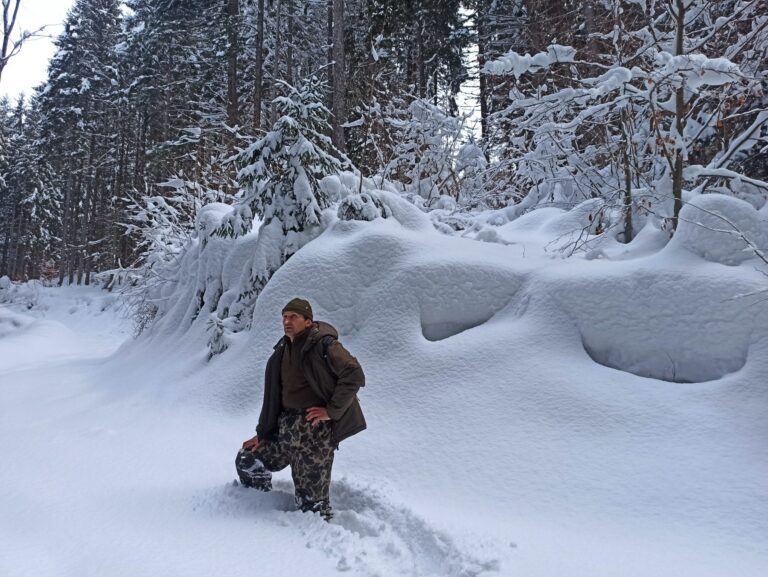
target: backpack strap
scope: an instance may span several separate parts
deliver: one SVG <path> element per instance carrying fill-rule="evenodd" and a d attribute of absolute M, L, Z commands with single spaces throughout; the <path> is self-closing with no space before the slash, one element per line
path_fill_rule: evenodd
<path fill-rule="evenodd" d="M 321 352 L 322 356 L 325 360 L 327 367 L 332 375 L 336 376 L 335 372 L 332 367 L 328 358 L 328 347 L 334 343 L 337 339 L 331 335 L 324 335 L 321 340 L 322 347 Z"/>
<path fill-rule="evenodd" d="M 327 350 L 330 345 L 334 343 L 337 339 L 331 335 L 326 335 L 321 338 L 322 348 L 322 354 L 323 358 L 327 359 Z"/>

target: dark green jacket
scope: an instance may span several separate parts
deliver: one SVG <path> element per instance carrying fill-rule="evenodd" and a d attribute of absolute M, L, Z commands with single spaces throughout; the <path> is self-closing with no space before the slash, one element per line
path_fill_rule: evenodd
<path fill-rule="evenodd" d="M 302 368 L 310 386 L 317 395 L 324 400 L 327 411 L 332 420 L 333 440 L 337 443 L 365 429 L 366 424 L 356 393 L 365 383 L 364 373 L 358 362 L 337 340 L 338 334 L 335 328 L 325 322 L 315 322 L 311 328 L 301 353 Z M 283 353 L 287 337 L 282 337 L 274 348 L 274 352 L 267 363 L 265 374 L 264 399 L 256 432 L 259 438 L 268 440 L 276 438 L 278 431 L 278 419 L 281 409 L 282 392 L 280 375 Z M 335 339 L 327 348 L 327 359 L 323 357 L 322 338 L 328 335 Z"/>

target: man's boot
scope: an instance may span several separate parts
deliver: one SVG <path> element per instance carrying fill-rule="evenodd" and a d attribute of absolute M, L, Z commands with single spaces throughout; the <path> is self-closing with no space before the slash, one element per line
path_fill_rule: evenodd
<path fill-rule="evenodd" d="M 314 501 L 303 497 L 299 491 L 295 495 L 295 501 L 298 509 L 303 512 L 315 512 L 320 514 L 325 521 L 329 521 L 332 519 L 333 515 L 329 500 L 325 499 Z"/>
<path fill-rule="evenodd" d="M 269 491 L 272 489 L 271 478 L 271 472 L 267 470 L 263 463 L 250 451 L 241 448 L 236 458 L 236 467 L 240 482 L 246 487 L 250 487 L 262 491 Z"/>

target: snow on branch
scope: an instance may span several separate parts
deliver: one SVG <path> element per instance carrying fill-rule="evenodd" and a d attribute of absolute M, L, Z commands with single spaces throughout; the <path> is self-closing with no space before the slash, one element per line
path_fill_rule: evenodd
<path fill-rule="evenodd" d="M 746 78 L 738 66 L 726 58 L 709 58 L 702 54 L 688 54 L 674 56 L 667 52 L 661 51 L 656 54 L 656 61 L 657 65 L 656 76 L 664 78 L 677 76 L 685 79 L 685 87 L 695 93 L 699 88 L 707 86 L 719 86 Z"/>
<path fill-rule="evenodd" d="M 548 68 L 553 64 L 562 63 L 570 63 L 575 62 L 576 48 L 554 44 L 549 46 L 545 52 L 538 53 L 532 56 L 529 54 L 521 55 L 513 50 L 495 61 L 488 62 L 483 69 L 486 73 L 496 75 L 513 75 L 517 78 L 528 72 Z"/>

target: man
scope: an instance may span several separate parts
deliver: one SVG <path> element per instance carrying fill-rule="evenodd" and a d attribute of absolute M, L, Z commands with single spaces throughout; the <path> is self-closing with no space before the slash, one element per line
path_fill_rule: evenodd
<path fill-rule="evenodd" d="M 290 465 L 295 488 L 295 500 L 299 510 L 317 512 L 329 521 L 332 515 L 330 504 L 330 482 L 334 451 L 341 441 L 365 429 L 366 423 L 356 395 L 360 387 L 364 386 L 364 374 L 358 362 L 337 340 L 338 334 L 335 328 L 325 322 L 314 322 L 312 308 L 308 301 L 296 297 L 282 309 L 282 319 L 285 336 L 278 342 L 266 366 L 263 403 L 255 437 L 245 441 L 236 458 L 236 468 L 242 485 L 264 491 L 271 490 L 271 472 L 278 471 Z"/>

